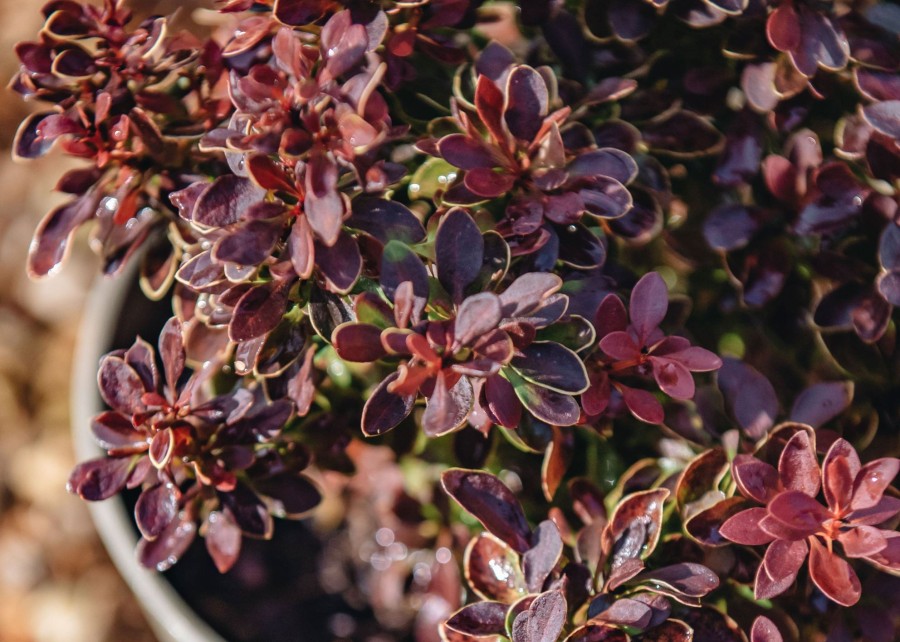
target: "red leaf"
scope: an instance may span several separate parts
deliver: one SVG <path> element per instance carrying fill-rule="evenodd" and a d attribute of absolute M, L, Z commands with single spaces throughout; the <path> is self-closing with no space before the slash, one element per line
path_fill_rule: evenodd
<path fill-rule="evenodd" d="M 764 504 L 779 490 L 778 485 L 779 481 L 778 474 L 774 467 L 750 455 L 738 454 L 732 462 L 732 473 L 739 490 L 744 496 Z"/>
<path fill-rule="evenodd" d="M 726 520 L 719 529 L 720 534 L 731 541 L 740 544 L 753 546 L 767 544 L 775 538 L 761 529 L 759 525 L 766 513 L 766 508 L 757 507 L 748 509 L 740 512 Z"/>
<path fill-rule="evenodd" d="M 768 576 L 778 583 L 787 582 L 792 583 L 806 558 L 808 550 L 807 542 L 803 539 L 791 542 L 783 540 L 777 540 L 771 543 L 767 549 L 763 559 L 762 564 Z"/>
<path fill-rule="evenodd" d="M 636 418 L 650 424 L 661 424 L 665 418 L 663 407 L 655 397 L 650 393 L 646 391 L 629 387 L 615 382 L 615 387 L 622 395 L 623 399 L 629 410 Z"/>
<path fill-rule="evenodd" d="M 842 508 L 846 509 L 852 500 L 853 484 L 861 468 L 861 464 L 858 455 L 850 443 L 843 439 L 838 439 L 830 447 L 823 461 L 822 468 L 822 476 L 824 484 L 824 493 L 828 506 L 835 510 Z"/>
<path fill-rule="evenodd" d="M 386 353 L 380 341 L 381 329 L 374 325 L 363 323 L 349 322 L 338 326 L 332 333 L 331 341 L 338 355 L 346 361 L 364 363 L 376 361 L 384 357 Z"/>
<path fill-rule="evenodd" d="M 896 458 L 882 458 L 870 462 L 863 466 L 857 475 L 853 483 L 852 500 L 849 505 L 854 511 L 874 507 L 882 498 L 885 491 L 900 471 L 900 461 Z"/>
<path fill-rule="evenodd" d="M 851 606 L 857 603 L 861 595 L 861 584 L 856 574 L 848 562 L 829 550 L 819 542 L 817 538 L 811 538 L 811 548 L 809 565 L 810 577 L 816 585 L 829 599 L 843 606 Z"/>
<path fill-rule="evenodd" d="M 651 356 L 650 361 L 652 366 L 654 377 L 661 390 L 674 399 L 685 400 L 690 399 L 694 396 L 695 386 L 691 373 L 683 364 L 672 359 Z"/>
<path fill-rule="evenodd" d="M 839 532 L 837 538 L 842 544 L 845 555 L 852 558 L 869 557 L 881 551 L 888 546 L 888 542 L 883 531 L 872 526 L 858 525 L 845 531 Z"/>
<path fill-rule="evenodd" d="M 825 521 L 831 519 L 831 515 L 818 501 L 801 491 L 785 491 L 775 496 L 767 506 L 768 514 L 781 522 L 786 526 L 806 536 L 810 535 L 822 529 Z"/>
<path fill-rule="evenodd" d="M 799 491 L 811 497 L 815 497 L 818 493 L 820 488 L 820 472 L 814 444 L 807 431 L 798 431 L 786 444 L 779 459 L 778 470 L 780 479 L 785 488 L 789 490 Z"/>
<path fill-rule="evenodd" d="M 217 511 L 211 511 L 207 518 L 205 537 L 206 548 L 220 573 L 225 573 L 232 567 L 239 557 L 242 540 L 241 531 L 230 517 L 227 512 Z"/>
<path fill-rule="evenodd" d="M 641 347 L 637 345 L 628 332 L 622 331 L 612 331 L 605 335 L 599 342 L 600 349 L 612 358 L 619 361 L 626 361 L 640 358 L 641 354 Z"/>
<path fill-rule="evenodd" d="M 783 639 L 778 629 L 770 619 L 764 616 L 758 616 L 754 621 L 751 629 L 750 638 L 750 642 L 783 642 Z"/>
<path fill-rule="evenodd" d="M 650 272 L 642 277 L 635 285 L 631 293 L 629 308 L 631 324 L 637 335 L 637 340 L 640 345 L 645 345 L 650 336 L 657 328 L 664 318 L 668 307 L 668 289 L 661 276 L 655 272 Z"/>

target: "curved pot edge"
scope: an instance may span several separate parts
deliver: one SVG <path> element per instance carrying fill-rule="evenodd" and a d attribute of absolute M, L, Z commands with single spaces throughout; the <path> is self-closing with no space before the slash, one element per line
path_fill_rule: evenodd
<path fill-rule="evenodd" d="M 130 518 L 119 496 L 102 502 L 87 502 L 91 517 L 104 544 L 118 571 L 137 598 L 152 628 L 161 642 L 225 642 L 223 638 L 218 634 L 190 608 L 161 574 L 144 568 L 136 560 L 134 550 L 137 539 Z M 115 280 L 98 277 L 92 287 L 85 306 L 73 362 L 71 400 L 71 428 L 76 457 L 79 461 L 96 457 L 102 453 L 87 428 L 92 417 L 101 411 L 99 394 L 96 389 L 96 372 L 99 359 L 105 352 L 128 287 L 136 270 L 130 269 Z"/>

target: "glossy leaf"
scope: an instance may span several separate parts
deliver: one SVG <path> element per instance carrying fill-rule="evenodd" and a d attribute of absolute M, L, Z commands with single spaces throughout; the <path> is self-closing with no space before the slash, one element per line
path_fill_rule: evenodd
<path fill-rule="evenodd" d="M 440 282 L 455 301 L 463 300 L 465 288 L 477 277 L 481 267 L 484 250 L 484 240 L 478 228 L 467 212 L 461 209 L 453 209 L 441 220 L 435 241 L 435 251 Z"/>
<path fill-rule="evenodd" d="M 512 492 L 495 476 L 478 471 L 461 469 L 451 469 L 442 473 L 441 482 L 444 489 L 451 496 L 466 510 L 482 523 L 487 530 L 509 545 L 521 554 L 530 549 L 531 532 L 521 507 Z"/>
<path fill-rule="evenodd" d="M 363 433 L 367 436 L 376 436 L 394 428 L 411 414 L 415 401 L 415 395 L 402 396 L 393 394 L 387 390 L 388 386 L 399 377 L 396 373 L 393 373 L 381 382 L 368 399 L 363 409 L 361 424 Z"/>

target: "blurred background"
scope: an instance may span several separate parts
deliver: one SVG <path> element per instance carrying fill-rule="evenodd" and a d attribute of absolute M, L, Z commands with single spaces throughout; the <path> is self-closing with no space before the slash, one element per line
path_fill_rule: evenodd
<path fill-rule="evenodd" d="M 35 38 L 42 24 L 40 0 L 0 0 L 0 77 L 4 86 L 0 106 L 0 375 L 0 639 L 4 642 L 96 642 L 109 641 L 150 642 L 154 639 L 137 605 L 105 553 L 82 501 L 65 491 L 65 482 L 75 462 L 70 438 L 69 407 L 70 374 L 84 300 L 98 266 L 81 238 L 61 272 L 41 283 L 30 282 L 23 269 L 31 236 L 42 215 L 61 200 L 52 190 L 56 180 L 72 161 L 54 155 L 23 165 L 12 161 L 9 150 L 19 121 L 34 107 L 4 87 L 19 66 L 12 49 L 18 40 Z"/>

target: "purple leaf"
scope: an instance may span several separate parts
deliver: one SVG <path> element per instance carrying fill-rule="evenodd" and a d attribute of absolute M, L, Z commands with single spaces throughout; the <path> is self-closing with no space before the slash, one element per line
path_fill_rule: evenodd
<path fill-rule="evenodd" d="M 182 513 L 153 541 L 142 539 L 138 542 L 136 553 L 137 559 L 144 567 L 154 569 L 160 572 L 166 571 L 173 566 L 187 550 L 197 533 L 197 526 Z"/>
<path fill-rule="evenodd" d="M 213 248 L 212 255 L 216 261 L 225 261 L 245 266 L 252 266 L 263 262 L 269 257 L 282 232 L 282 221 L 252 220 L 219 239 Z"/>
<path fill-rule="evenodd" d="M 789 490 L 799 491 L 811 497 L 817 496 L 820 488 L 820 472 L 814 444 L 808 432 L 802 430 L 793 435 L 785 446 L 779 458 L 778 469 L 780 480 L 784 487 Z"/>
<path fill-rule="evenodd" d="M 509 606 L 500 602 L 490 601 L 484 601 L 467 605 L 452 615 L 446 622 L 446 627 L 456 632 L 469 636 L 480 637 L 506 634 L 506 616 Z"/>
<path fill-rule="evenodd" d="M 234 565 L 240 554 L 242 539 L 241 531 L 230 517 L 227 512 L 217 511 L 211 511 L 207 518 L 205 537 L 206 548 L 220 573 L 225 573 Z"/>
<path fill-rule="evenodd" d="M 896 140 L 900 139 L 900 100 L 891 100 L 874 103 L 863 107 L 863 114 L 866 120 L 878 131 Z"/>
<path fill-rule="evenodd" d="M 489 600 L 497 600 L 510 604 L 527 594 L 520 567 L 518 555 L 505 544 L 488 533 L 482 532 L 470 540 L 465 552 L 464 569 L 468 583 L 479 596 Z"/>
<path fill-rule="evenodd" d="M 827 510 L 816 500 L 803 492 L 791 490 L 777 494 L 770 502 L 767 507 L 768 515 L 776 519 L 783 525 L 797 532 L 798 536 L 802 534 L 811 535 L 821 529 L 823 523 L 831 518 Z"/>
<path fill-rule="evenodd" d="M 521 419 L 522 407 L 516 396 L 513 386 L 501 376 L 495 375 L 486 379 L 482 388 L 482 398 L 480 402 L 492 421 L 504 427 L 512 429 L 517 428 Z"/>
<path fill-rule="evenodd" d="M 363 433 L 367 436 L 376 436 L 388 431 L 400 424 L 412 411 L 416 399 L 415 395 L 402 396 L 393 394 L 387 390 L 388 386 L 398 378 L 398 373 L 392 373 L 383 381 L 377 387 L 366 402 L 362 414 L 361 425 Z"/>
<path fill-rule="evenodd" d="M 240 298 L 235 307 L 232 319 L 229 325 L 229 338 L 234 341 L 246 341 L 264 335 L 277 327 L 285 313 L 288 300 L 288 294 L 292 284 L 291 280 L 271 282 L 256 286 L 249 290 Z"/>
<path fill-rule="evenodd" d="M 613 602 L 608 608 L 591 616 L 591 621 L 607 622 L 618 626 L 640 630 L 646 629 L 650 623 L 654 612 L 646 603 L 625 597 L 621 597 Z"/>
<path fill-rule="evenodd" d="M 511 133 L 519 140 L 530 143 L 538 133 L 548 112 L 549 97 L 545 81 L 537 71 L 530 67 L 522 65 L 514 68 L 509 75 L 506 82 L 506 102 L 504 112 L 504 118 Z"/>
<path fill-rule="evenodd" d="M 93 216 L 97 199 L 88 193 L 50 211 L 41 221 L 36 231 L 29 251 L 27 268 L 30 276 L 35 277 L 47 276 L 62 262 L 66 255 L 69 240 L 77 228 Z"/>
<path fill-rule="evenodd" d="M 219 493 L 220 500 L 243 533 L 247 535 L 266 539 L 270 539 L 274 527 L 272 518 L 265 505 L 257 495 L 242 483 L 238 482 L 233 491 L 226 493 Z"/>
<path fill-rule="evenodd" d="M 718 385 L 723 394 L 727 406 L 737 422 L 750 438 L 757 439 L 764 435 L 773 425 L 778 412 L 778 401 L 772 384 L 760 373 L 751 366 L 735 359 L 725 358 L 717 376 Z"/>
<path fill-rule="evenodd" d="M 783 639 L 778 629 L 770 619 L 764 616 L 758 616 L 753 623 L 750 634 L 750 642 L 783 642 Z"/>
<path fill-rule="evenodd" d="M 364 363 L 376 361 L 384 357 L 386 353 L 381 343 L 381 329 L 371 324 L 350 322 L 338 326 L 332 334 L 331 341 L 338 355 L 346 361 Z"/>
<path fill-rule="evenodd" d="M 481 471 L 460 469 L 451 469 L 442 473 L 441 480 L 444 490 L 460 504 L 464 509 L 481 522 L 486 529 L 521 554 L 531 549 L 531 532 L 521 507 L 514 495 L 497 477 Z"/>
<path fill-rule="evenodd" d="M 122 448 L 133 448 L 147 445 L 145 435 L 134 428 L 130 420 L 120 413 L 112 411 L 105 411 L 91 420 L 91 429 L 95 438 L 103 449 L 112 450 Z"/>
<path fill-rule="evenodd" d="M 326 62 L 326 69 L 332 78 L 342 75 L 349 71 L 361 61 L 369 45 L 368 36 L 364 26 L 360 24 L 351 24 L 350 10 L 343 10 L 333 15 L 322 29 L 320 40 L 320 46 L 323 58 Z"/>
<path fill-rule="evenodd" d="M 603 549 L 611 552 L 612 557 L 610 563 L 613 569 L 629 559 L 635 558 L 646 559 L 655 548 L 660 535 L 663 513 L 663 504 L 670 493 L 666 488 L 631 493 L 619 502 L 602 534 Z"/>
<path fill-rule="evenodd" d="M 295 518 L 315 508 L 321 502 L 321 494 L 315 485 L 305 476 L 288 472 L 255 480 L 254 485 L 256 492 L 275 501 L 275 514 L 281 517 Z"/>
<path fill-rule="evenodd" d="M 707 242 L 713 249 L 725 251 L 735 250 L 746 246 L 760 227 L 759 214 L 755 208 L 740 204 L 728 204 L 715 208 L 704 221 L 703 234 Z"/>
<path fill-rule="evenodd" d="M 623 185 L 630 183 L 639 174 L 637 165 L 631 156 L 625 152 L 614 148 L 602 148 L 578 155 L 566 169 L 570 177 L 583 178 L 593 178 L 600 176 L 611 178 Z"/>
<path fill-rule="evenodd" d="M 651 357 L 650 361 L 652 366 L 654 378 L 662 391 L 674 399 L 685 400 L 693 398 L 695 389 L 695 385 L 691 373 L 683 364 L 676 360 L 657 357 Z"/>
<path fill-rule="evenodd" d="M 55 114 L 55 112 L 39 112 L 28 116 L 21 123 L 15 135 L 13 146 L 13 156 L 20 159 L 33 159 L 45 155 L 53 145 L 55 138 L 42 136 L 40 126 L 44 119 Z"/>
<path fill-rule="evenodd" d="M 655 272 L 650 272 L 642 277 L 635 285 L 631 293 L 629 308 L 631 324 L 637 335 L 638 344 L 644 345 L 650 336 L 658 327 L 664 318 L 668 307 L 668 289 L 661 276 Z"/>
<path fill-rule="evenodd" d="M 896 458 L 880 458 L 867 463 L 860 469 L 854 480 L 850 508 L 856 511 L 871 508 L 878 505 L 887 489 L 900 470 L 900 461 Z"/>
<path fill-rule="evenodd" d="M 848 562 L 843 559 L 820 543 L 817 538 L 810 538 L 810 554 L 809 565 L 810 577 L 819 589 L 831 600 L 842 606 L 854 606 L 861 596 L 861 585 L 857 575 Z"/>
<path fill-rule="evenodd" d="M 647 571 L 635 577 L 635 581 L 648 582 L 652 585 L 658 582 L 664 583 L 681 594 L 690 597 L 703 597 L 718 587 L 720 582 L 718 576 L 710 569 L 704 565 L 690 562 L 682 562 L 651 571 Z"/>
<path fill-rule="evenodd" d="M 720 534 L 729 540 L 736 543 L 751 546 L 767 544 L 775 538 L 761 529 L 759 525 L 767 513 L 765 508 L 758 507 L 744 510 L 727 519 L 719 529 Z"/>
<path fill-rule="evenodd" d="M 665 418 L 663 407 L 653 394 L 646 391 L 626 386 L 622 384 L 616 384 L 616 389 L 620 392 L 625 403 L 631 413 L 638 419 L 644 422 L 652 424 L 661 424 Z"/>
<path fill-rule="evenodd" d="M 581 412 L 578 404 L 573 397 L 526 381 L 508 367 L 504 372 L 512 385 L 518 398 L 525 407 L 534 417 L 551 425 L 558 426 L 568 426 L 578 423 Z"/>
<path fill-rule="evenodd" d="M 463 426 L 472 408 L 474 401 L 474 392 L 469 378 L 465 376 L 460 377 L 453 387 L 448 389 L 445 383 L 443 372 L 438 372 L 433 392 L 431 396 L 427 398 L 426 408 L 421 420 L 421 426 L 424 433 L 430 437 L 436 437 L 449 433 Z"/>
<path fill-rule="evenodd" d="M 395 240 L 391 240 L 385 245 L 382 253 L 380 279 L 380 283 L 388 299 L 394 300 L 396 291 L 400 284 L 409 281 L 412 285 L 412 291 L 422 308 L 429 297 L 429 279 L 427 270 L 420 257 L 403 242 Z"/>
<path fill-rule="evenodd" d="M 334 243 L 330 246 L 322 244 L 316 241 L 314 245 L 316 265 L 330 290 L 339 293 L 346 293 L 350 291 L 358 278 L 362 269 L 362 257 L 356 241 L 348 234 L 339 230 Z"/>
<path fill-rule="evenodd" d="M 567 607 L 565 598 L 562 592 L 557 590 L 553 590 L 540 594 L 531 604 L 527 612 L 527 637 L 521 642 L 556 642 L 566 623 L 567 615 Z M 520 642 L 513 633 L 515 642 Z"/>
<path fill-rule="evenodd" d="M 472 194 L 488 199 L 492 199 L 507 193 L 513 188 L 516 180 L 516 175 L 504 172 L 498 172 L 488 168 L 475 168 L 467 171 L 464 176 L 464 185 Z"/>
<path fill-rule="evenodd" d="M 212 183 L 207 186 L 197 199 L 192 212 L 192 220 L 202 225 L 210 227 L 224 227 L 238 222 L 252 205 L 262 200 L 265 192 L 248 179 L 230 174 L 219 177 Z"/>
<path fill-rule="evenodd" d="M 462 301 L 466 287 L 474 281 L 481 269 L 484 251 L 484 240 L 479 229 L 468 213 L 464 209 L 455 208 L 446 214 L 440 222 L 435 241 L 435 253 L 439 280 L 456 303 Z"/>
<path fill-rule="evenodd" d="M 496 295 L 490 292 L 483 292 L 467 298 L 460 304 L 454 324 L 454 331 L 455 339 L 461 346 L 468 346 L 475 340 L 493 330 L 501 320 L 501 299 Z"/>
<path fill-rule="evenodd" d="M 545 581 L 559 561 L 563 551 L 563 543 L 556 525 L 551 520 L 545 520 L 538 525 L 531 536 L 532 543 L 531 548 L 522 555 L 522 568 L 528 590 L 533 593 L 540 593 Z"/>
<path fill-rule="evenodd" d="M 131 459 L 127 458 L 100 458 L 91 460 L 78 464 L 71 473 L 67 482 L 67 491 L 76 494 L 88 501 L 98 501 L 108 499 L 122 490 L 125 486 L 131 466 Z"/>
<path fill-rule="evenodd" d="M 144 538 L 148 540 L 154 540 L 169 526 L 176 517 L 178 512 L 178 495 L 174 485 L 166 483 L 159 483 L 143 491 L 135 504 L 134 512 L 136 522 Z"/>
<path fill-rule="evenodd" d="M 112 408 L 126 415 L 132 415 L 144 410 L 145 406 L 141 400 L 142 395 L 146 392 L 143 381 L 136 371 L 121 358 L 116 356 L 105 356 L 101 362 L 98 374 L 98 384 L 100 393 L 104 401 Z"/>
<path fill-rule="evenodd" d="M 306 197 L 304 201 L 304 210 L 310 227 L 325 246 L 334 245 L 341 230 L 345 207 L 341 193 L 337 190 L 338 168 L 335 162 L 323 152 L 315 152 L 310 160 L 305 175 Z"/>
<path fill-rule="evenodd" d="M 535 342 L 521 350 L 521 356 L 517 356 L 512 359 L 511 366 L 526 380 L 539 386 L 565 394 L 579 394 L 587 389 L 589 384 L 585 367 L 578 355 L 562 345 L 552 342 Z"/>
<path fill-rule="evenodd" d="M 854 388 L 853 382 L 848 381 L 842 382 L 828 382 L 815 384 L 805 389 L 796 399 L 793 405 L 790 416 L 791 421 L 802 423 L 818 428 L 843 412 L 853 400 Z"/>
<path fill-rule="evenodd" d="M 351 202 L 352 212 L 346 223 L 349 227 L 363 231 L 377 239 L 385 245 L 392 241 L 398 241 L 408 244 L 420 243 L 425 237 L 425 231 L 419 219 L 404 205 L 395 201 L 384 199 L 368 197 L 358 197 Z"/>
<path fill-rule="evenodd" d="M 167 388 L 170 396 L 174 399 L 178 380 L 183 371 L 186 359 L 183 340 L 183 330 L 181 321 L 177 317 L 173 317 L 168 320 L 160 333 L 159 342 L 159 353 L 163 363 Z"/>
<path fill-rule="evenodd" d="M 615 219 L 623 216 L 632 209 L 634 202 L 631 193 L 619 181 L 598 175 L 589 184 L 578 192 L 586 211 L 595 216 L 607 219 Z"/>
<path fill-rule="evenodd" d="M 492 151 L 487 145 L 480 141 L 462 134 L 451 134 L 441 138 L 438 144 L 438 151 L 443 159 L 455 167 L 466 170 L 487 169 L 494 167 L 500 164 Z"/>

